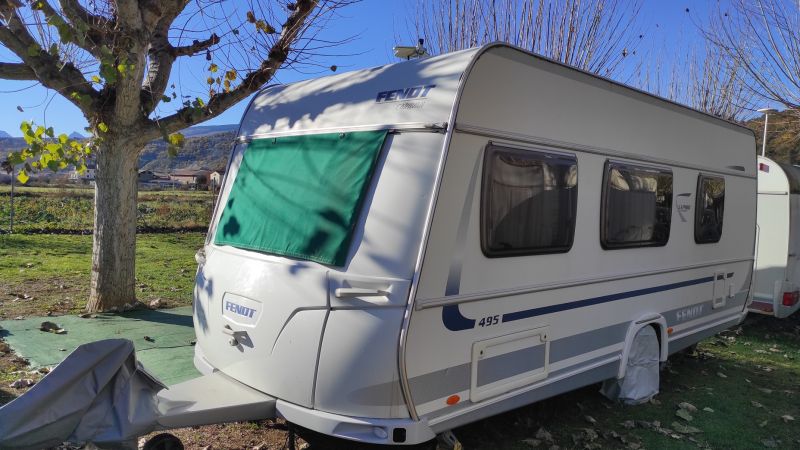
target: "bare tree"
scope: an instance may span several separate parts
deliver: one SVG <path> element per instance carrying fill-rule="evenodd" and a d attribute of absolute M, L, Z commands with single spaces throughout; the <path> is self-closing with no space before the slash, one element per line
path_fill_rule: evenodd
<path fill-rule="evenodd" d="M 174 132 L 217 116 L 270 81 L 281 67 L 302 62 L 333 43 L 314 39 L 336 10 L 355 0 L 299 0 L 292 2 L 245 0 L 58 0 L 1 0 L 0 5 L 0 44 L 19 59 L 0 63 L 0 79 L 33 80 L 65 97 L 85 115 L 94 137 L 88 146 L 57 134 L 51 129 L 23 122 L 22 130 L 30 148 L 10 155 L 8 163 L 21 166 L 22 182 L 30 171 L 45 168 L 58 169 L 70 164 L 81 166 L 89 153 L 97 162 L 91 288 L 88 310 L 106 310 L 135 302 L 135 259 L 137 157 L 146 142 L 163 136 L 178 147 L 183 137 Z M 179 95 L 180 88 L 171 84 L 170 76 L 177 61 L 194 56 L 206 59 L 208 90 L 195 96 Z M 175 100 L 178 108 L 164 108 L 165 103 Z"/>
<path fill-rule="evenodd" d="M 580 69 L 606 76 L 614 75 L 628 56 L 634 54 L 643 35 L 636 30 L 640 1 L 597 0 L 419 0 L 412 27 L 417 36 L 425 39 L 425 46 L 434 53 L 443 53 L 472 47 L 495 41 L 507 42 Z"/>
<path fill-rule="evenodd" d="M 796 0 L 730 0 L 730 6 L 719 11 L 705 31 L 705 35 L 709 43 L 718 49 L 720 53 L 742 69 L 747 88 L 764 100 L 780 103 L 800 114 L 800 3 Z"/>
<path fill-rule="evenodd" d="M 707 113 L 729 120 L 737 121 L 752 113 L 754 104 L 754 95 L 745 83 L 742 65 L 737 61 L 726 58 L 716 47 L 699 45 L 687 47 L 685 53 L 676 55 L 667 66 L 660 57 L 653 58 L 651 63 L 640 68 L 637 79 L 633 83 L 643 90 Z"/>

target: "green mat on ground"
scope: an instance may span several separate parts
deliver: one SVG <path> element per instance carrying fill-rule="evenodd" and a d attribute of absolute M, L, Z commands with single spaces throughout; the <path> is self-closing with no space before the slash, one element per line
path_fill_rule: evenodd
<path fill-rule="evenodd" d="M 137 358 L 151 372 L 168 386 L 199 376 L 193 364 L 194 349 L 192 343 L 195 339 L 191 306 L 172 309 L 158 310 L 139 310 L 118 314 L 99 314 L 93 318 L 80 318 L 76 316 L 32 317 L 21 320 L 0 321 L 0 335 L 17 354 L 27 359 L 33 368 L 56 365 L 79 345 L 103 339 L 124 338 L 134 342 Z M 64 335 L 41 331 L 40 326 L 43 321 L 51 321 L 67 331 Z M 145 336 L 152 338 L 153 342 L 145 340 Z"/>

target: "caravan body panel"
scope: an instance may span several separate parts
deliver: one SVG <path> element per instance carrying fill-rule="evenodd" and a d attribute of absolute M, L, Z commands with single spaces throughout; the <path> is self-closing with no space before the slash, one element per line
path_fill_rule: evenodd
<path fill-rule="evenodd" d="M 750 131 L 510 48 L 496 47 L 481 54 L 467 77 L 459 102 L 405 344 L 409 392 L 418 415 L 439 431 L 587 384 L 621 375 L 632 329 L 649 323 L 657 327 L 662 343 L 662 358 L 742 320 L 751 282 L 755 228 L 755 191 L 754 137 Z M 573 240 L 568 251 L 505 257 L 488 257 L 482 246 L 482 199 L 486 194 L 486 151 L 492 145 L 577 161 L 577 214 Z M 608 162 L 621 162 L 670 171 L 673 178 L 671 225 L 666 246 L 604 249 L 600 237 L 604 170 Z M 725 204 L 722 235 L 718 243 L 695 243 L 695 213 L 698 178 L 701 174 L 724 178 Z M 498 339 L 509 342 L 492 353 L 483 350 Z"/>

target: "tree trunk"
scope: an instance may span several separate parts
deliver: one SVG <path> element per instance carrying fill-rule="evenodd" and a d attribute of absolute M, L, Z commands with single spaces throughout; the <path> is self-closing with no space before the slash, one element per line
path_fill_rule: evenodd
<path fill-rule="evenodd" d="M 96 154 L 97 169 L 96 174 L 91 284 L 91 291 L 87 308 L 88 312 L 120 310 L 127 304 L 133 305 L 136 300 L 135 293 L 135 260 L 137 197 L 137 169 L 138 149 L 127 139 L 107 139 L 100 146 Z"/>

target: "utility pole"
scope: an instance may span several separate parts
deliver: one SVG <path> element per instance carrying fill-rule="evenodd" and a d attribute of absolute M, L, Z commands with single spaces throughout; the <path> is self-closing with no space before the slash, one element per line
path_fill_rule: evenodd
<path fill-rule="evenodd" d="M 9 234 L 13 234 L 14 216 L 14 189 L 15 183 L 14 168 L 12 164 L 11 176 L 11 180 L 10 203 L 10 225 Z"/>
<path fill-rule="evenodd" d="M 764 127 L 762 143 L 762 148 L 761 157 L 765 157 L 766 146 L 767 138 L 768 116 L 771 113 L 777 113 L 778 111 L 774 109 L 770 108 L 764 108 L 756 110 L 764 114 Z"/>

